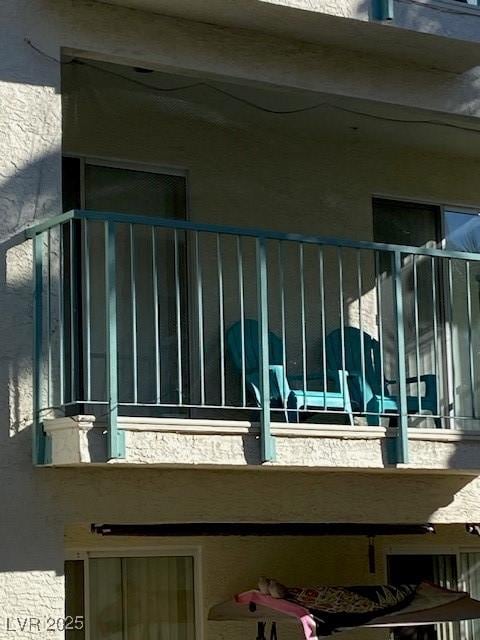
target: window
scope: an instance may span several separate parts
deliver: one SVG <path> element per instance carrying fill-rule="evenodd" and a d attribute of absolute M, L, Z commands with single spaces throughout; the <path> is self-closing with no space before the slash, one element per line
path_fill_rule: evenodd
<path fill-rule="evenodd" d="M 422 581 L 429 581 L 447 588 L 468 591 L 473 598 L 480 598 L 480 552 L 462 552 L 449 554 L 393 554 L 387 556 L 387 581 L 394 584 L 409 583 L 417 584 Z M 480 620 L 475 620 L 413 627 L 398 627 L 393 631 L 392 636 L 394 640 L 460 640 L 476 640 L 480 631 Z"/>
<path fill-rule="evenodd" d="M 85 616 L 85 629 L 67 629 L 66 640 L 195 640 L 194 556 L 180 556 L 165 556 L 89 557 L 85 560 L 74 560 L 65 562 L 66 614 L 74 620 L 76 616 Z"/>

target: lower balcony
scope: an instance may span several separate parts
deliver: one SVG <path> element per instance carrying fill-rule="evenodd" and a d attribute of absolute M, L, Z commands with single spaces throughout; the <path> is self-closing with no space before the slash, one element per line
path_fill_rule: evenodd
<path fill-rule="evenodd" d="M 96 463 L 229 466 L 258 465 L 293 467 L 381 469 L 394 465 L 410 469 L 476 472 L 480 466 L 479 387 L 480 255 L 457 248 L 417 247 L 220 226 L 163 218 L 74 210 L 29 230 L 34 245 L 35 295 L 34 445 L 36 462 L 57 465 Z"/>

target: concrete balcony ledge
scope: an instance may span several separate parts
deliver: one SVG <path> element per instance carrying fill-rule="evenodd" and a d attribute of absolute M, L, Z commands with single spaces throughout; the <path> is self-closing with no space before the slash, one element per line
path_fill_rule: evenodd
<path fill-rule="evenodd" d="M 89 415 L 74 416 L 45 420 L 44 428 L 51 441 L 51 466 L 104 465 L 161 466 L 244 467 L 260 465 L 258 424 L 242 421 L 123 417 L 119 419 L 119 427 L 125 432 L 126 456 L 123 460 L 106 460 L 106 425 Z M 290 425 L 282 423 L 272 423 L 272 432 L 275 437 L 276 461 L 262 465 L 262 469 L 271 467 L 334 470 L 387 470 L 395 467 L 388 463 L 387 444 L 391 444 L 396 430 L 378 427 L 308 424 Z M 478 474 L 480 467 L 480 432 L 436 429 L 409 429 L 410 462 L 396 467 L 405 471 L 422 471 Z"/>

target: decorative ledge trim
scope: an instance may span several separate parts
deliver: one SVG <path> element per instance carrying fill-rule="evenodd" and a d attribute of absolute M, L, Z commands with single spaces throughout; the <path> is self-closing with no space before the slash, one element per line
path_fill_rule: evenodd
<path fill-rule="evenodd" d="M 206 435 L 247 435 L 258 436 L 260 432 L 259 424 L 246 421 L 166 418 L 125 417 L 119 417 L 118 427 L 124 431 L 145 432 L 166 432 Z M 349 440 L 381 439 L 387 437 L 395 437 L 396 429 L 382 427 L 351 426 L 324 424 L 289 424 L 272 422 L 272 435 L 289 438 L 301 437 L 324 438 L 335 438 Z M 480 431 L 408 428 L 409 440 L 416 441 L 449 442 L 471 441 L 480 443 Z M 44 421 L 45 432 L 51 433 L 74 428 L 81 430 L 104 429 L 106 425 L 103 421 L 97 421 L 93 415 L 76 415 L 74 416 L 48 419 Z"/>
<path fill-rule="evenodd" d="M 105 426 L 103 425 L 95 424 L 95 416 L 91 415 L 75 415 L 75 416 L 56 418 L 51 418 L 43 420 L 43 426 L 47 434 L 65 430 L 70 430 L 73 428 L 80 430 L 88 430 L 95 427 Z"/>

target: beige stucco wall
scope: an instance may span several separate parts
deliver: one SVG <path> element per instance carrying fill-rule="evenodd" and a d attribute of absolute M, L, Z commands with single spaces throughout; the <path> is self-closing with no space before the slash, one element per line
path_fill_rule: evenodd
<path fill-rule="evenodd" d="M 367 551 L 367 539 L 363 537 L 318 537 L 298 539 L 286 537 L 261 538 L 257 537 L 245 538 L 232 537 L 214 538 L 186 538 L 174 540 L 167 538 L 133 538 L 129 540 L 130 551 L 137 549 L 138 553 L 167 550 L 178 548 L 200 550 L 199 560 L 202 578 L 200 593 L 201 621 L 206 639 L 254 637 L 256 628 L 255 622 L 216 622 L 207 620 L 208 610 L 214 605 L 229 599 L 233 594 L 256 587 L 259 576 L 264 575 L 276 578 L 287 585 L 344 584 L 381 584 L 387 579 L 386 555 L 393 553 L 430 553 L 434 552 L 454 554 L 462 550 L 479 550 L 480 546 L 477 541 L 463 532 L 461 526 L 438 526 L 436 535 L 413 537 L 387 536 L 376 538 L 375 543 L 376 570 L 373 574 L 369 573 Z M 104 552 L 120 556 L 125 548 L 125 540 L 115 537 L 105 538 L 91 534 L 88 527 L 77 524 L 67 528 L 65 538 L 67 552 L 73 559 L 77 550 L 93 553 Z M 348 633 L 348 638 L 376 640 L 388 637 L 388 632 L 384 630 L 359 630 Z M 299 640 L 301 636 L 298 626 L 282 623 L 279 627 L 280 636 Z"/>
<path fill-rule="evenodd" d="M 30 458 L 31 375 L 31 292 L 30 245 L 15 245 L 25 226 L 60 210 L 60 154 L 61 136 L 59 64 L 34 52 L 25 42 L 26 37 L 55 58 L 64 46 L 160 67 L 190 67 L 194 72 L 217 73 L 340 93 L 461 113 L 477 111 L 477 96 L 469 78 L 452 81 L 449 75 L 382 60 L 374 61 L 349 54 L 252 34 L 196 25 L 99 6 L 89 1 L 8 0 L 2 3 L 0 50 L 0 153 L 1 313 L 0 491 L 2 510 L 0 522 L 0 598 L 3 616 L 59 617 L 63 611 L 63 536 L 65 526 L 73 522 L 220 519 L 286 519 L 417 521 L 459 522 L 478 519 L 478 483 L 470 477 L 407 477 L 396 475 L 320 475 L 313 473 L 177 471 L 116 469 L 48 470 L 33 469 Z M 358 204 L 366 211 L 372 191 L 476 204 L 479 200 L 476 163 L 415 153 L 381 159 L 385 170 L 381 179 L 355 143 L 334 154 L 342 171 L 335 174 L 335 189 L 325 174 L 316 172 L 318 145 L 304 144 L 304 159 L 309 158 L 308 180 L 313 182 L 307 199 L 332 213 L 337 207 Z M 264 175 L 263 202 L 278 207 L 295 196 L 295 173 L 290 173 L 301 152 L 293 149 L 286 183 L 284 173 L 277 174 L 286 187 L 271 200 L 278 185 L 267 171 Z M 192 190 L 198 208 L 214 173 L 225 176 L 224 157 L 192 172 Z M 236 170 L 235 182 L 250 187 L 252 172 L 233 163 L 227 164 L 229 171 Z M 217 202 L 209 201 L 208 216 L 226 209 L 221 195 Z M 241 204 L 229 198 L 229 210 L 237 216 Z M 37 632 L 24 631 L 15 637 L 38 638 Z M 282 225 L 288 222 L 291 209 L 284 207 Z M 256 570 L 256 563 L 248 574 L 248 583 Z M 324 157 L 333 150 L 331 143 L 325 148 Z M 233 557 L 241 560 L 241 545 Z M 211 142 L 220 149 L 220 138 Z M 355 218 L 362 226 L 366 219 Z"/>
<path fill-rule="evenodd" d="M 478 481 L 470 477 L 343 474 L 329 474 L 270 471 L 216 472 L 197 469 L 188 470 L 88 469 L 75 470 L 57 469 L 31 470 L 25 458 L 25 471 L 13 466 L 3 471 L 2 496 L 2 546 L 0 578 L 2 594 L 2 616 L 61 616 L 63 605 L 63 528 L 73 523 L 112 522 L 177 522 L 226 520 L 307 521 L 462 522 L 479 519 Z M 266 542 L 249 550 L 249 571 L 236 579 L 230 563 L 228 574 L 233 578 L 221 590 L 212 592 L 211 601 L 218 594 L 222 597 L 232 589 L 248 587 L 258 570 L 258 554 L 265 548 Z M 223 540 L 220 544 L 233 564 L 241 556 L 242 544 L 236 550 Z M 210 568 L 209 581 L 221 580 L 222 573 L 207 563 L 215 555 L 214 542 L 206 562 Z M 459 526 L 459 544 L 472 545 L 473 537 L 462 534 Z M 2 446 L 6 454 L 15 455 L 14 442 Z M 319 564 L 331 555 L 328 547 L 318 557 Z M 362 553 L 357 557 L 352 554 L 352 564 L 361 563 Z M 273 571 L 279 570 L 270 554 Z M 299 567 L 291 579 L 299 580 Z M 123 546 L 131 546 L 131 540 L 123 540 Z M 22 638 L 35 637 L 33 633 L 18 636 Z M 280 546 L 286 554 L 286 542 Z M 288 571 L 280 574 L 289 578 Z"/>
<path fill-rule="evenodd" d="M 202 87 L 171 93 L 147 89 L 149 84 L 170 87 L 169 81 L 153 76 L 128 73 L 121 67 L 105 70 L 74 64 L 63 67 L 63 90 L 67 96 L 63 148 L 66 153 L 185 170 L 188 176 L 189 218 L 196 221 L 266 228 L 282 231 L 372 240 L 371 197 L 377 195 L 476 207 L 480 199 L 480 188 L 476 179 L 479 160 L 475 157 L 453 157 L 447 150 L 439 153 L 442 137 L 449 144 L 448 130 L 433 128 L 430 133 L 440 144 L 435 151 L 412 144 L 412 127 L 399 123 L 393 132 L 378 122 L 379 134 L 367 119 L 354 131 L 348 118 L 339 121 L 338 113 L 320 109 L 318 113 L 281 116 L 263 113 Z M 262 106 L 280 109 L 316 104 L 296 94 L 296 101 L 273 93 L 267 96 L 244 93 L 232 83 L 229 90 Z M 129 76 L 126 80 L 111 75 L 112 71 Z M 196 79 L 187 78 L 183 81 L 187 86 Z M 136 81 L 147 84 L 145 88 L 134 85 Z M 171 86 L 180 86 L 181 77 Z"/>

